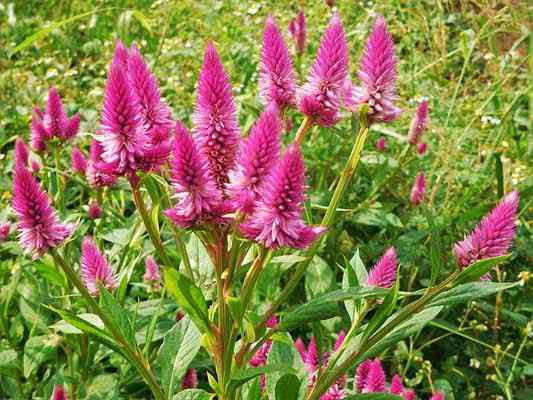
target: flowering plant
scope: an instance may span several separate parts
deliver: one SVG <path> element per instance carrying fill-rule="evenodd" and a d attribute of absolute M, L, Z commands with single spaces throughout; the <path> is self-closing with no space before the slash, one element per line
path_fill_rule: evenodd
<path fill-rule="evenodd" d="M 518 191 L 509 192 L 469 235 L 453 247 L 458 269 L 441 280 L 439 255 L 433 255 L 429 286 L 416 291 L 401 291 L 397 249 L 389 246 L 368 272 L 357 254 L 343 268 L 342 289 L 325 292 L 293 308 L 283 307 L 313 262 L 332 228 L 341 199 L 353 180 L 372 127 L 394 121 L 402 114 L 395 85 L 397 73 L 393 39 L 382 16 L 377 17 L 361 57 L 357 76 L 361 86 L 354 85 L 349 77 L 348 44 L 340 15 L 334 14 L 324 32 L 306 81 L 299 86 L 290 51 L 273 16 L 266 18 L 259 70 L 259 91 L 264 107 L 248 133 L 240 131 L 230 78 L 213 43 L 207 43 L 199 76 L 191 130 L 181 121 L 173 121 L 171 109 L 162 98 L 156 79 L 135 44 L 128 48 L 118 40 L 107 76 L 100 125 L 93 133 L 88 160 L 78 147 L 71 149 L 72 172 L 81 177 L 92 197 L 88 210 L 92 232 L 81 232 L 75 221 L 63 222 L 55 208 L 67 215 L 69 206 L 57 156 L 55 174 L 47 175 L 29 166 L 29 152 L 21 138 L 16 141 L 12 207 L 16 216 L 20 245 L 33 260 L 49 254 L 65 279 L 65 293 L 79 293 L 87 313 L 75 313 L 69 301 L 48 307 L 59 315 L 68 328 L 120 355 L 139 375 L 155 399 L 284 399 L 327 400 L 370 397 L 366 393 L 382 393 L 380 399 L 414 398 L 415 392 L 405 388 L 401 377 L 395 374 L 389 386 L 378 356 L 400 340 L 420 330 L 446 306 L 499 292 L 515 284 L 490 282 L 490 270 L 506 260 L 515 234 L 519 200 Z M 133 269 L 124 266 L 114 267 L 102 243 L 99 220 L 112 217 L 104 211 L 107 191 L 124 180 L 136 206 L 132 219 L 141 222 L 149 240 L 143 279 L 160 300 L 143 332 L 136 331 L 137 315 L 122 304 Z M 320 222 L 306 210 L 306 164 L 302 149 L 311 141 L 309 133 L 317 127 L 331 128 L 347 117 L 353 121 L 353 146 Z M 45 110 L 35 108 L 31 126 L 31 146 L 48 162 L 48 151 L 59 152 L 61 145 L 77 136 L 80 116 L 68 117 L 56 88 L 51 88 Z M 331 348 L 313 335 L 308 344 L 290 335 L 297 327 L 341 316 L 346 330 L 339 332 Z M 260 304 L 257 292 L 262 276 L 279 260 L 289 260 L 290 276 L 270 304 Z M 428 123 L 428 103 L 422 100 L 412 119 L 399 165 L 411 154 L 427 152 L 423 139 Z M 422 170 L 416 177 L 409 200 L 432 220 L 426 204 L 426 179 Z M 290 25 L 298 55 L 306 52 L 306 20 L 301 12 Z M 169 295 L 179 308 L 175 324 L 161 335 L 158 323 Z M 201 352 L 206 352 L 208 361 L 203 367 L 209 388 L 197 390 L 199 366 L 190 366 Z M 67 390 L 57 385 L 52 398 L 67 398 Z M 347 386 L 348 376 L 357 370 L 354 390 Z M 301 123 L 293 136 L 290 126 L 293 117 Z M 384 138 L 377 139 L 376 147 L 382 152 L 386 149 Z M 200 282 L 205 271 L 209 269 L 213 276 Z M 74 247 L 80 247 L 80 259 L 73 256 Z M 443 394 L 435 391 L 431 399 L 441 399 Z M 87 351 L 86 363 L 96 356 Z M 73 395 L 77 385 L 67 382 Z"/>

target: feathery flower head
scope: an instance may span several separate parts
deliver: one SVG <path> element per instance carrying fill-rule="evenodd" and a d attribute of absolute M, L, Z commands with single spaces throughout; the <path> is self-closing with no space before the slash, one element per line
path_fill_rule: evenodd
<path fill-rule="evenodd" d="M 95 296 L 99 294 L 100 290 L 100 285 L 111 291 L 116 288 L 117 283 L 112 270 L 103 254 L 99 250 L 93 240 L 89 237 L 85 237 L 82 243 L 81 260 L 81 273 L 84 284 L 91 295 Z"/>
<path fill-rule="evenodd" d="M 422 156 L 423 155 L 426 153 L 427 149 L 427 143 L 423 142 L 422 142 L 417 145 L 417 153 Z"/>
<path fill-rule="evenodd" d="M 368 359 L 364 361 L 357 367 L 356 374 L 356 378 L 355 376 L 357 391 L 361 393 L 366 386 L 368 380 L 368 376 L 373 362 L 371 359 Z"/>
<path fill-rule="evenodd" d="M 15 164 L 27 166 L 28 164 L 29 156 L 29 152 L 27 147 L 23 139 L 19 137 L 18 137 L 15 142 L 15 152 L 14 156 L 15 160 Z"/>
<path fill-rule="evenodd" d="M 396 72 L 396 58 L 394 52 L 394 44 L 383 17 L 379 16 L 374 25 L 373 30 L 367 42 L 361 61 L 358 76 L 362 84 L 361 87 L 352 86 L 345 97 L 345 104 L 354 113 L 360 105 L 365 104 L 369 105 L 368 118 L 370 122 L 391 122 L 403 112 L 393 104 L 398 100 L 395 88 Z"/>
<path fill-rule="evenodd" d="M 405 400 L 415 400 L 416 398 L 416 394 L 414 390 L 413 389 L 409 389 L 404 391 L 403 396 Z"/>
<path fill-rule="evenodd" d="M 427 128 L 428 122 L 428 104 L 427 100 L 423 100 L 419 105 L 414 116 L 411 121 L 410 128 L 408 134 L 408 140 L 411 145 L 415 145 L 418 144 L 424 132 Z"/>
<path fill-rule="evenodd" d="M 68 398 L 65 390 L 62 384 L 56 384 L 54 387 L 54 389 L 50 400 L 68 400 Z"/>
<path fill-rule="evenodd" d="M 151 256 L 147 256 L 145 260 L 145 273 L 143 277 L 144 281 L 155 283 L 157 289 L 160 286 L 159 281 L 161 280 L 160 269 L 154 258 Z"/>
<path fill-rule="evenodd" d="M 211 173 L 217 184 L 222 192 L 228 180 L 228 174 L 234 165 L 240 137 L 235 106 L 231 90 L 230 80 L 212 43 L 208 43 L 205 51 L 203 65 L 198 80 L 197 98 L 195 110 L 193 116 L 195 140 L 200 150 L 208 160 Z"/>
<path fill-rule="evenodd" d="M 62 139 L 68 139 L 72 138 L 78 134 L 80 125 L 81 119 L 79 112 L 75 114 L 75 115 L 68 119 L 68 121 L 66 127 L 65 132 Z"/>
<path fill-rule="evenodd" d="M 28 253 L 32 254 L 34 259 L 39 257 L 50 249 L 58 246 L 63 242 L 72 234 L 74 227 L 69 224 L 61 224 L 52 206 L 49 198 L 36 180 L 25 166 L 19 164 L 16 165 L 13 183 L 13 191 L 12 206 L 18 219 L 19 238 L 19 242 L 22 248 Z"/>
<path fill-rule="evenodd" d="M 130 180 L 135 181 L 138 167 L 138 159 L 142 157 L 147 147 L 148 137 L 139 115 L 136 101 L 129 84 L 127 70 L 124 66 L 122 46 L 117 45 L 114 58 L 109 69 L 105 91 L 104 102 L 101 119 L 101 133 L 98 137 L 104 149 L 102 156 L 103 160 L 108 164 L 107 168 L 109 172 L 113 172 L 117 175 L 127 176 Z"/>
<path fill-rule="evenodd" d="M 175 207 L 166 211 L 166 215 L 178 226 L 185 228 L 201 223 L 219 212 L 222 196 L 210 172 L 207 159 L 199 150 L 196 144 L 185 126 L 178 121 L 175 128 L 174 151 L 173 158 L 171 162 L 172 170 L 172 181 L 176 197 L 178 201 Z"/>
<path fill-rule="evenodd" d="M 320 400 L 341 400 L 345 399 L 346 395 L 344 388 L 340 385 L 336 383 L 331 386 L 325 394 L 320 397 Z"/>
<path fill-rule="evenodd" d="M 304 364 L 309 373 L 315 372 L 318 368 L 320 360 L 316 340 L 314 336 L 312 336 L 308 345 L 304 360 Z"/>
<path fill-rule="evenodd" d="M 337 351 L 340 347 L 344 341 L 346 336 L 346 335 L 343 329 L 339 333 L 336 341 L 333 348 L 333 351 Z"/>
<path fill-rule="evenodd" d="M 88 211 L 88 218 L 92 220 L 98 219 L 101 218 L 102 214 L 102 210 L 100 206 L 96 200 L 92 200 L 89 204 Z"/>
<path fill-rule="evenodd" d="M 273 315 L 266 323 L 266 327 L 272 329 L 276 328 L 278 325 L 278 320 L 277 316 Z"/>
<path fill-rule="evenodd" d="M 188 368 L 182 380 L 181 386 L 183 390 L 188 389 L 193 389 L 197 387 L 198 385 L 198 380 L 197 373 L 196 369 L 192 368 Z"/>
<path fill-rule="evenodd" d="M 276 249 L 280 247 L 289 247 L 301 249 L 305 248 L 318 238 L 326 229 L 322 227 L 311 227 L 306 225 L 302 219 L 303 208 L 301 204 L 304 200 L 305 168 L 302 156 L 297 146 L 291 144 L 286 151 L 283 157 L 267 179 L 265 185 L 260 192 L 260 198 L 253 213 L 241 226 L 241 231 L 246 238 L 257 241 L 267 248 Z"/>
<path fill-rule="evenodd" d="M 269 15 L 266 20 L 263 37 L 263 45 L 261 55 L 259 79 L 260 94 L 265 104 L 267 105 L 273 102 L 281 109 L 285 107 L 291 107 L 295 102 L 295 78 L 292 61 L 288 50 L 281 33 L 272 15 Z"/>
<path fill-rule="evenodd" d="M 434 393 L 433 392 L 431 399 L 429 400 L 445 400 L 444 392 L 438 391 Z"/>
<path fill-rule="evenodd" d="M 7 223 L 0 224 L 0 243 L 4 242 L 8 239 L 10 232 L 11 226 L 9 222 L 5 222 Z"/>
<path fill-rule="evenodd" d="M 386 380 L 385 373 L 381 364 L 381 361 L 377 358 L 373 360 L 370 366 L 367 377 L 366 384 L 362 391 L 364 393 L 385 392 L 385 381 Z"/>
<path fill-rule="evenodd" d="M 37 173 L 40 171 L 41 167 L 41 165 L 38 160 L 34 159 L 30 159 L 30 166 L 32 173 L 36 174 Z"/>
<path fill-rule="evenodd" d="M 249 137 L 243 142 L 238 156 L 236 169 L 230 173 L 230 184 L 228 188 L 232 195 L 232 198 L 239 210 L 247 214 L 252 212 L 260 191 L 265 184 L 266 179 L 272 170 L 280 155 L 280 140 L 282 125 L 278 112 L 275 106 L 269 106 L 261 115 L 252 128 Z"/>
<path fill-rule="evenodd" d="M 507 253 L 512 245 L 515 234 L 517 221 L 517 214 L 519 202 L 519 193 L 515 190 L 508 194 L 489 214 L 485 216 L 472 232 L 461 241 L 454 245 L 454 254 L 460 266 L 464 268 L 479 260 L 503 255 Z"/>
<path fill-rule="evenodd" d="M 342 22 L 338 15 L 334 14 L 323 36 L 307 82 L 301 89 L 299 93 L 299 108 L 301 112 L 314 119 L 315 123 L 322 126 L 332 126 L 339 120 L 339 110 L 344 84 L 348 70 L 348 48 Z"/>
<path fill-rule="evenodd" d="M 402 395 L 404 391 L 404 388 L 402 378 L 397 374 L 395 374 L 392 378 L 391 382 L 390 391 L 393 394 Z"/>
<path fill-rule="evenodd" d="M 300 10 L 295 18 L 289 22 L 288 30 L 291 35 L 294 41 L 297 54 L 301 55 L 305 53 L 307 36 L 305 15 L 303 10 Z"/>
<path fill-rule="evenodd" d="M 73 172 L 76 173 L 84 175 L 86 171 L 87 167 L 87 161 L 84 156 L 80 149 L 78 147 L 74 147 L 72 150 L 71 155 L 71 163 Z"/>
<path fill-rule="evenodd" d="M 415 178 L 415 182 L 411 190 L 410 199 L 411 203 L 416 206 L 421 204 L 424 200 L 426 189 L 425 176 L 423 172 L 419 172 Z"/>
<path fill-rule="evenodd" d="M 86 177 L 89 184 L 93 187 L 100 187 L 111 186 L 117 181 L 117 176 L 111 171 L 107 167 L 106 163 L 103 161 L 102 156 L 104 149 L 101 143 L 97 139 L 92 139 L 90 147 L 90 155 L 86 170 Z"/>
<path fill-rule="evenodd" d="M 48 133 L 44 127 L 42 120 L 44 115 L 42 111 L 36 106 L 34 109 L 34 111 L 31 122 L 31 134 L 30 143 L 34 150 L 38 152 L 43 152 L 46 148 L 45 142 L 50 139 Z"/>
<path fill-rule="evenodd" d="M 53 85 L 49 90 L 47 106 L 42 120 L 43 125 L 49 139 L 54 136 L 61 138 L 65 138 L 67 128 L 69 121 L 60 97 L 55 87 Z"/>
<path fill-rule="evenodd" d="M 397 270 L 397 258 L 396 251 L 394 247 L 390 247 L 378 261 L 370 271 L 368 277 L 367 285 L 370 285 L 379 287 L 388 288 L 392 287 L 396 280 Z"/>
<path fill-rule="evenodd" d="M 385 151 L 386 147 L 386 141 L 385 137 L 381 136 L 376 142 L 376 149 L 381 152 Z"/>
<path fill-rule="evenodd" d="M 252 357 L 249 362 L 249 364 L 253 367 L 257 367 L 265 365 L 267 361 L 268 355 L 270 351 L 272 344 L 272 340 L 266 340 Z"/>

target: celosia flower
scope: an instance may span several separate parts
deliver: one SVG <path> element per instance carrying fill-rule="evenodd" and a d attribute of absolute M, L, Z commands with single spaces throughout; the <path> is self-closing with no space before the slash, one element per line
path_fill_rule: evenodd
<path fill-rule="evenodd" d="M 37 160 L 33 159 L 31 160 L 30 161 L 30 166 L 33 173 L 35 174 L 39 172 L 41 168 L 41 165 Z"/>
<path fill-rule="evenodd" d="M 346 395 L 344 388 L 337 384 L 333 384 L 328 390 L 325 394 L 320 397 L 320 400 L 341 400 L 345 399 Z"/>
<path fill-rule="evenodd" d="M 427 127 L 428 123 L 428 104 L 427 100 L 423 100 L 419 105 L 414 116 L 411 121 L 411 123 L 408 135 L 408 140 L 410 144 L 414 145 L 418 144 L 423 134 Z"/>
<path fill-rule="evenodd" d="M 78 147 L 74 147 L 72 150 L 71 155 L 71 164 L 73 172 L 76 173 L 84 175 L 86 171 L 87 167 L 87 161 L 84 156 L 83 154 Z"/>
<path fill-rule="evenodd" d="M 55 136 L 61 138 L 65 136 L 69 121 L 60 97 L 55 87 L 52 86 L 49 90 L 47 106 L 42 120 L 43 126 L 47 133 L 49 138 Z"/>
<path fill-rule="evenodd" d="M 395 374 L 392 378 L 391 382 L 390 391 L 393 394 L 402 395 L 404 391 L 404 388 L 402 378 L 397 374 Z"/>
<path fill-rule="evenodd" d="M 368 380 L 368 376 L 373 362 L 371 359 L 368 359 L 364 361 L 357 367 L 355 380 L 357 389 L 358 392 L 362 392 L 363 390 L 366 386 Z"/>
<path fill-rule="evenodd" d="M 417 147 L 417 153 L 420 155 L 424 155 L 426 153 L 427 149 L 427 144 L 423 142 L 421 143 L 419 143 Z"/>
<path fill-rule="evenodd" d="M 249 136 L 242 144 L 238 157 L 236 170 L 230 173 L 230 181 L 229 190 L 238 209 L 245 213 L 252 212 L 260 190 L 264 185 L 267 177 L 278 160 L 280 153 L 280 138 L 282 126 L 277 110 L 274 106 L 270 106 L 263 112 L 258 120 L 252 128 Z"/>
<path fill-rule="evenodd" d="M 101 218 L 102 212 L 102 210 L 100 206 L 96 200 L 92 200 L 89 204 L 88 211 L 88 215 L 89 219 L 93 220 Z"/>
<path fill-rule="evenodd" d="M 304 360 L 306 355 L 306 348 L 304 343 L 301 338 L 297 338 L 294 344 L 295 346 L 295 347 L 300 355 L 301 359 Z"/>
<path fill-rule="evenodd" d="M 221 194 L 209 170 L 208 161 L 198 149 L 196 144 L 184 125 L 178 121 L 175 128 L 174 151 L 172 162 L 172 181 L 176 197 L 178 201 L 175 207 L 166 211 L 166 215 L 177 225 L 184 228 L 192 226 L 208 219 L 220 209 Z"/>
<path fill-rule="evenodd" d="M 68 400 L 68 398 L 65 390 L 62 384 L 56 384 L 54 387 L 53 394 L 52 392 L 51 400 Z"/>
<path fill-rule="evenodd" d="M 519 202 L 519 195 L 517 191 L 513 191 L 506 196 L 489 214 L 485 216 L 472 232 L 461 241 L 454 245 L 454 254 L 460 266 L 464 268 L 479 260 L 503 255 L 507 253 L 512 245 L 515 234 L 517 221 L 517 214 Z"/>
<path fill-rule="evenodd" d="M 430 400 L 445 400 L 444 392 L 438 391 L 434 393 L 433 394 Z"/>
<path fill-rule="evenodd" d="M 415 182 L 411 190 L 410 199 L 411 203 L 416 206 L 421 204 L 424 200 L 426 189 L 425 176 L 423 172 L 419 172 L 416 177 Z"/>
<path fill-rule="evenodd" d="M 117 283 L 112 270 L 103 254 L 99 250 L 91 238 L 85 237 L 82 243 L 81 258 L 81 273 L 84 284 L 91 295 L 95 296 L 99 294 L 100 290 L 100 286 L 104 287 L 110 291 L 117 287 Z"/>
<path fill-rule="evenodd" d="M 396 252 L 394 247 L 390 247 L 378 261 L 370 271 L 368 277 L 367 284 L 369 285 L 381 287 L 385 288 L 389 288 L 393 286 L 396 280 L 397 270 L 397 257 Z"/>
<path fill-rule="evenodd" d="M 253 367 L 258 367 L 266 365 L 267 359 L 272 346 L 272 340 L 268 338 L 261 346 L 258 350 L 252 357 L 248 363 Z M 267 327 L 272 329 L 276 327 L 278 323 L 277 317 L 275 315 L 267 321 Z M 266 378 L 264 374 L 260 378 L 260 386 L 262 391 L 266 385 Z"/>
<path fill-rule="evenodd" d="M 117 181 L 117 176 L 111 172 L 106 167 L 105 163 L 102 158 L 102 154 L 104 150 L 101 143 L 97 139 L 92 139 L 90 147 L 90 157 L 87 165 L 86 176 L 88 183 L 93 187 L 100 187 L 111 186 Z"/>
<path fill-rule="evenodd" d="M 160 288 L 160 283 L 161 278 L 159 265 L 156 263 L 155 259 L 151 256 L 147 256 L 145 262 L 145 273 L 143 279 L 148 282 L 153 284 L 156 289 Z"/>
<path fill-rule="evenodd" d="M 18 218 L 19 242 L 22 248 L 36 259 L 50 249 L 58 246 L 63 242 L 72 234 L 74 227 L 69 224 L 61 224 L 52 206 L 50 200 L 39 184 L 25 166 L 19 164 L 15 167 L 15 171 L 13 183 L 13 191 L 12 206 Z"/>
<path fill-rule="evenodd" d="M 50 139 L 47 132 L 44 127 L 42 122 L 43 112 L 37 107 L 35 107 L 31 122 L 31 136 L 30 143 L 34 150 L 40 152 L 44 151 L 46 148 L 45 142 Z"/>
<path fill-rule="evenodd" d="M 296 17 L 290 21 L 289 26 L 289 31 L 294 41 L 297 54 L 301 55 L 305 53 L 306 45 L 306 40 L 307 36 L 306 27 L 305 15 L 303 10 L 300 10 Z"/>
<path fill-rule="evenodd" d="M 273 315 L 266 323 L 266 327 L 271 329 L 275 329 L 278 325 L 278 320 L 277 316 Z"/>
<path fill-rule="evenodd" d="M 403 396 L 405 400 L 415 400 L 416 398 L 416 394 L 414 390 L 413 389 L 409 389 L 405 391 L 404 390 Z"/>
<path fill-rule="evenodd" d="M 195 140 L 200 150 L 208 160 L 211 173 L 215 180 L 219 189 L 223 190 L 228 180 L 229 171 L 233 168 L 240 139 L 236 111 L 231 91 L 231 86 L 229 78 L 212 43 L 208 43 L 204 56 L 203 65 L 198 80 L 197 98 L 195 110 L 193 115 Z"/>
<path fill-rule="evenodd" d="M 15 142 L 15 154 L 14 158 L 17 165 L 22 165 L 27 166 L 28 164 L 29 156 L 29 152 L 27 147 L 22 138 L 18 137 Z"/>
<path fill-rule="evenodd" d="M 300 111 L 313 119 L 316 124 L 323 126 L 332 126 L 339 120 L 339 109 L 343 86 L 347 75 L 348 67 L 348 49 L 343 27 L 339 17 L 336 13 L 332 18 L 323 36 L 307 82 L 300 90 L 298 102 Z"/>
<path fill-rule="evenodd" d="M 386 139 L 382 136 L 377 140 L 376 145 L 376 149 L 381 152 L 385 151 L 386 147 Z"/>
<path fill-rule="evenodd" d="M 241 226 L 241 231 L 246 238 L 257 241 L 267 248 L 276 249 L 280 247 L 289 247 L 301 249 L 306 248 L 324 232 L 326 228 L 306 226 L 302 219 L 304 195 L 305 168 L 302 156 L 297 146 L 291 145 L 286 151 L 283 157 L 267 179 L 265 186 L 260 192 L 260 198 L 253 213 Z"/>
<path fill-rule="evenodd" d="M 11 226 L 9 222 L 7 222 L 0 225 L 0 243 L 1 243 L 5 242 L 8 238 L 10 233 Z"/>
<path fill-rule="evenodd" d="M 381 361 L 377 358 L 373 360 L 370 366 L 366 380 L 366 383 L 362 391 L 364 393 L 385 392 L 385 373 L 381 364 Z"/>
<path fill-rule="evenodd" d="M 137 180 L 136 173 L 139 167 L 138 161 L 143 155 L 148 145 L 148 137 L 139 115 L 136 101 L 129 84 L 127 70 L 123 65 L 123 45 L 118 41 L 116 48 L 114 58 L 109 70 L 105 91 L 104 102 L 101 119 L 101 134 L 97 137 L 102 143 L 104 150 L 101 156 L 107 164 L 107 171 L 119 175 L 127 176 L 134 185 Z"/>
<path fill-rule="evenodd" d="M 74 116 L 69 119 L 66 128 L 65 133 L 62 139 L 68 139 L 73 137 L 76 136 L 79 131 L 80 123 L 80 116 L 77 112 Z"/>
<path fill-rule="evenodd" d="M 197 373 L 196 369 L 192 368 L 188 368 L 182 380 L 181 387 L 182 385 L 182 390 L 189 389 L 193 389 L 197 387 L 198 385 L 198 380 Z"/>
<path fill-rule="evenodd" d="M 355 112 L 360 105 L 364 104 L 368 104 L 368 118 L 370 122 L 389 122 L 394 120 L 403 112 L 394 105 L 398 98 L 395 90 L 396 70 L 396 58 L 394 52 L 394 44 L 391 36 L 388 31 L 384 18 L 380 15 L 374 25 L 373 30 L 367 42 L 360 65 L 358 75 L 363 87 L 357 87 L 353 86 L 347 95 L 345 95 L 345 104 L 350 110 Z"/>
<path fill-rule="evenodd" d="M 266 22 L 263 37 L 263 45 L 261 55 L 259 78 L 260 95 L 267 106 L 273 101 L 280 109 L 291 106 L 295 103 L 295 77 L 291 58 L 281 33 L 272 16 L 268 15 Z"/>

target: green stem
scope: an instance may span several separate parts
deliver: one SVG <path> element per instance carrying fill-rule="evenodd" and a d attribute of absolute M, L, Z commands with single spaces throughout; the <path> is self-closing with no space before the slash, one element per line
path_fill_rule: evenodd
<path fill-rule="evenodd" d="M 299 146 L 300 146 L 306 134 L 313 125 L 313 120 L 310 116 L 306 116 L 302 122 L 295 136 L 294 143 L 295 143 Z"/>
<path fill-rule="evenodd" d="M 240 294 L 243 311 L 245 313 L 249 305 L 254 288 L 265 264 L 272 256 L 272 249 L 266 249 L 262 247 L 259 252 L 257 256 L 245 277 L 242 288 L 241 295 Z"/>

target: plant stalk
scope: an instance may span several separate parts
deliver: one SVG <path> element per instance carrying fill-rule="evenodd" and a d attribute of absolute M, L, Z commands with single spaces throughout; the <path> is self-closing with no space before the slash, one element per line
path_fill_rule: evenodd
<path fill-rule="evenodd" d="M 300 146 L 305 136 L 310 129 L 313 125 L 313 120 L 310 116 L 306 116 L 302 122 L 295 136 L 294 143 Z"/>

